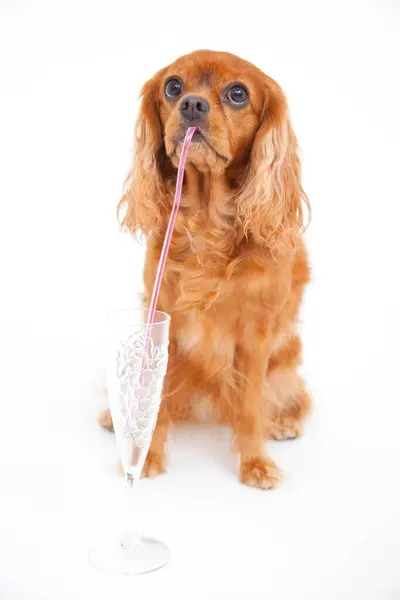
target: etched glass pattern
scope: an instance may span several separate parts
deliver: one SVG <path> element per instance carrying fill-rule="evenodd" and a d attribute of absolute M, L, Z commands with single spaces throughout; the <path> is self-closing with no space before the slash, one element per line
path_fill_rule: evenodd
<path fill-rule="evenodd" d="M 168 349 L 167 344 L 156 345 L 150 337 L 146 356 L 142 355 L 145 345 L 145 336 L 144 332 L 130 334 L 122 343 L 117 356 L 117 376 L 120 383 L 120 396 L 121 408 L 124 420 L 123 433 L 124 437 L 132 437 L 137 448 L 144 448 L 151 438 L 157 418 L 160 402 L 163 380 L 166 372 L 168 359 Z"/>

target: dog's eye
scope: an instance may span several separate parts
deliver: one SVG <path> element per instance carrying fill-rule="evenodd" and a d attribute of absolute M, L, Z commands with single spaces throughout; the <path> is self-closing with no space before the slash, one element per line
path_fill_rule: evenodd
<path fill-rule="evenodd" d="M 182 85 L 180 81 L 176 78 L 170 78 L 166 83 L 164 92 L 166 97 L 169 98 L 176 98 L 181 95 L 182 89 Z"/>
<path fill-rule="evenodd" d="M 235 84 L 228 90 L 227 94 L 227 98 L 231 104 L 235 106 L 239 106 L 243 105 L 247 102 L 248 98 L 248 93 L 245 87 L 241 85 Z"/>

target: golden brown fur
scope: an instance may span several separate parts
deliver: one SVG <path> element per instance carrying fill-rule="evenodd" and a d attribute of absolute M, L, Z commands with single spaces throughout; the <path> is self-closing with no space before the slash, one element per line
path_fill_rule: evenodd
<path fill-rule="evenodd" d="M 171 315 L 170 356 L 161 409 L 145 469 L 146 476 L 164 472 L 164 449 L 168 428 L 176 422 L 204 418 L 203 410 L 211 411 L 213 420 L 231 426 L 240 460 L 240 479 L 245 483 L 263 488 L 273 487 L 279 479 L 279 470 L 264 451 L 265 439 L 284 439 L 298 436 L 310 408 L 310 401 L 303 382 L 296 372 L 301 360 L 301 343 L 296 330 L 296 322 L 304 286 L 309 278 L 307 258 L 301 236 L 304 225 L 302 205 L 309 203 L 302 189 L 296 138 L 289 120 L 286 100 L 279 86 L 254 66 L 228 53 L 199 51 L 183 57 L 157 73 L 143 88 L 141 108 L 136 130 L 136 150 L 133 167 L 127 179 L 122 205 L 126 210 L 123 225 L 133 233 L 144 232 L 148 243 L 144 279 L 148 302 L 173 199 L 177 165 L 184 129 L 179 108 L 181 99 L 193 93 L 207 100 L 210 108 L 204 127 L 205 139 L 191 144 L 186 168 L 182 200 L 171 245 L 158 307 Z M 249 104 L 238 109 L 225 103 L 222 90 L 234 82 L 244 83 L 249 93 Z M 176 103 L 164 97 L 164 83 L 171 76 L 180 78 L 185 87 Z M 107 412 L 102 418 L 106 427 L 111 425 Z"/>

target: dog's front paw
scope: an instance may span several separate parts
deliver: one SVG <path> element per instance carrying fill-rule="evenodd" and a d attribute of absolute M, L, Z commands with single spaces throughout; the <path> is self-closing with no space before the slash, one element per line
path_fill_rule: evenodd
<path fill-rule="evenodd" d="M 276 487 L 279 483 L 282 477 L 282 473 L 275 463 L 269 458 L 258 457 L 258 458 L 247 459 L 241 463 L 240 470 L 240 481 L 249 486 L 267 490 Z"/>
<path fill-rule="evenodd" d="M 165 465 L 165 457 L 160 454 L 150 450 L 147 456 L 142 472 L 142 477 L 146 477 L 153 478 L 166 472 Z"/>
<path fill-rule="evenodd" d="M 101 427 L 113 432 L 114 428 L 110 410 L 108 407 L 107 409 L 105 409 L 99 414 L 98 421 Z"/>

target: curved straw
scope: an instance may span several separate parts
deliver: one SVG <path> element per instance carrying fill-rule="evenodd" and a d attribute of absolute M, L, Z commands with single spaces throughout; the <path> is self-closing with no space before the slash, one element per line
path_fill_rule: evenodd
<path fill-rule="evenodd" d="M 197 127 L 190 127 L 187 131 L 184 139 L 179 162 L 176 187 L 174 201 L 168 225 L 166 232 L 158 265 L 150 303 L 148 320 L 146 325 L 144 355 L 147 355 L 151 333 L 151 329 L 154 322 L 154 317 L 163 277 L 169 248 L 181 199 L 184 172 L 189 146 Z"/>

